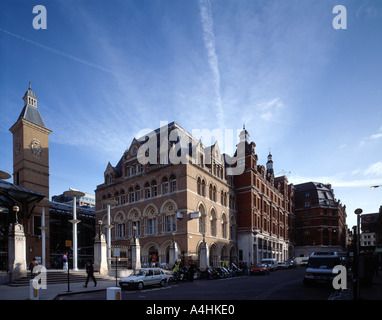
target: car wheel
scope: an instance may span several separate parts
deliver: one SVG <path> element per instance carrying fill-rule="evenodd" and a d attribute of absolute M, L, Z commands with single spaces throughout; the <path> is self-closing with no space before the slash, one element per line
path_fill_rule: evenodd
<path fill-rule="evenodd" d="M 160 282 L 160 286 L 163 287 L 165 286 L 165 281 L 163 278 Z"/>
<path fill-rule="evenodd" d="M 142 290 L 144 286 L 143 282 L 139 282 L 138 285 L 138 289 L 141 290 Z"/>

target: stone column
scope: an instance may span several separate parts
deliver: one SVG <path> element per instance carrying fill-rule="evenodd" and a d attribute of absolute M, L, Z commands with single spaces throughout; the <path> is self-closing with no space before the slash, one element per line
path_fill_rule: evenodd
<path fill-rule="evenodd" d="M 105 236 L 104 234 L 101 234 L 99 238 L 97 235 L 94 246 L 94 262 L 95 270 L 100 271 L 98 272 L 102 275 L 108 274 L 107 253 L 107 248 Z"/>
<path fill-rule="evenodd" d="M 141 263 L 140 246 L 139 239 L 135 237 L 134 237 L 131 244 L 132 262 L 132 269 L 137 269 L 141 268 Z"/>
<path fill-rule="evenodd" d="M 174 265 L 177 258 L 176 253 L 176 246 L 174 241 L 172 241 L 169 248 L 169 265 L 172 269 L 173 264 Z"/>
<path fill-rule="evenodd" d="M 200 267 L 199 265 L 200 271 L 205 271 L 208 267 L 208 262 L 207 249 L 207 245 L 205 241 L 203 241 L 200 246 Z"/>
<path fill-rule="evenodd" d="M 26 258 L 26 238 L 23 225 L 19 224 L 20 223 L 10 224 L 8 238 L 8 247 L 9 267 L 9 271 L 11 274 L 11 280 L 13 281 L 21 278 L 27 275 Z"/>

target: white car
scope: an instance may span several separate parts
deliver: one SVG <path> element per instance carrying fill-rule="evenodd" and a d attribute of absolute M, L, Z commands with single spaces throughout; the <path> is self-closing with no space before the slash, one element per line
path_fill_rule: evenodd
<path fill-rule="evenodd" d="M 158 268 L 140 268 L 142 269 L 137 269 L 132 272 L 129 276 L 121 279 L 119 283 L 122 289 L 133 288 L 137 288 L 141 290 L 146 286 L 153 285 L 157 285 L 164 286 L 166 283 L 168 278 L 166 273 L 162 269 Z"/>

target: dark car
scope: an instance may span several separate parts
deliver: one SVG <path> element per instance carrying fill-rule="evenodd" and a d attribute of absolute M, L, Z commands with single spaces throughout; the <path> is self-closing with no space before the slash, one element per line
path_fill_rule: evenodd
<path fill-rule="evenodd" d="M 270 273 L 270 268 L 268 264 L 260 263 L 262 264 L 257 264 L 254 266 L 250 268 L 250 274 L 253 275 L 261 274 L 265 274 L 269 275 Z"/>

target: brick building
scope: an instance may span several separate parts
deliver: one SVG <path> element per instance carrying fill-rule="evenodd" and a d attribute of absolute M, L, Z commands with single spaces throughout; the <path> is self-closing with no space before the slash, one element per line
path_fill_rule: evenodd
<path fill-rule="evenodd" d="M 330 184 L 325 184 L 314 182 L 299 184 L 295 186 L 295 201 L 296 229 L 296 257 L 303 254 L 308 255 L 314 251 L 342 251 L 346 249 L 347 226 L 346 223 L 346 206 L 342 205 L 340 201 L 335 199 L 334 193 Z"/>
<path fill-rule="evenodd" d="M 249 263 L 254 263 L 259 262 L 264 258 L 275 258 L 279 261 L 285 261 L 293 257 L 293 222 L 294 218 L 293 209 L 293 185 L 289 185 L 286 176 L 275 177 L 274 173 L 272 155 L 268 154 L 268 160 L 265 167 L 258 164 L 258 157 L 255 151 L 255 142 L 249 142 L 249 133 L 244 129 L 241 134 L 240 140 L 240 144 L 244 144 L 245 154 L 245 171 L 240 175 L 234 176 L 234 183 L 237 196 L 238 224 L 238 235 L 240 260 Z"/>
<path fill-rule="evenodd" d="M 209 265 L 214 266 L 220 265 L 223 260 L 252 263 L 264 257 L 273 257 L 284 261 L 290 254 L 290 222 L 293 205 L 292 199 L 293 189 L 287 182 L 286 177 L 275 178 L 269 167 L 266 173 L 264 166 L 257 166 L 257 157 L 254 153 L 254 144 L 247 141 L 249 135 L 245 128 L 241 133 L 236 153 L 232 158 L 221 153 L 217 142 L 210 146 L 205 146 L 173 121 L 139 139 L 134 139 L 116 166 L 108 164 L 104 174 L 104 182 L 96 187 L 96 219 L 102 221 L 104 232 L 107 224 L 107 207 L 101 201 L 111 199 L 117 200 L 117 205 L 111 207 L 112 247 L 119 247 L 122 257 L 130 258 L 129 245 L 135 231 L 140 241 L 142 262 L 164 264 L 169 262 L 169 250 L 172 239 L 175 240 L 178 257 L 186 261 L 199 261 L 200 245 L 204 237 L 207 244 Z M 238 176 L 231 174 L 235 168 L 245 172 Z M 170 136 L 175 132 L 183 138 L 170 139 Z M 251 237 L 251 247 L 246 246 L 247 237 Z M 149 148 L 144 149 L 150 140 L 154 141 Z M 237 151 L 245 149 L 245 156 Z"/>
<path fill-rule="evenodd" d="M 177 257 L 186 261 L 199 261 L 200 245 L 204 237 L 207 244 L 209 261 L 210 265 L 217 266 L 224 260 L 237 261 L 238 254 L 236 197 L 232 177 L 226 175 L 226 168 L 224 157 L 220 152 L 218 143 L 207 147 L 193 137 L 177 124 L 173 122 L 150 133 L 141 139 L 133 139 L 129 149 L 125 151 L 117 165 L 113 166 L 109 163 L 104 173 L 104 182 L 96 187 L 96 219 L 101 220 L 104 231 L 107 224 L 107 209 L 101 200 L 116 199 L 118 204 L 111 208 L 112 247 L 120 247 L 121 257 L 130 258 L 129 245 L 135 231 L 140 241 L 142 264 L 154 263 L 163 264 L 169 263 L 169 250 L 172 239 L 175 241 Z M 144 151 L 142 156 L 150 156 L 149 162 L 139 159 L 140 153 L 148 143 L 147 138 L 154 140 L 153 149 Z M 179 164 L 173 159 L 179 156 L 184 158 Z M 180 145 L 180 140 L 187 141 L 181 148 L 177 149 Z M 169 137 L 175 134 L 178 138 L 175 142 Z"/>

